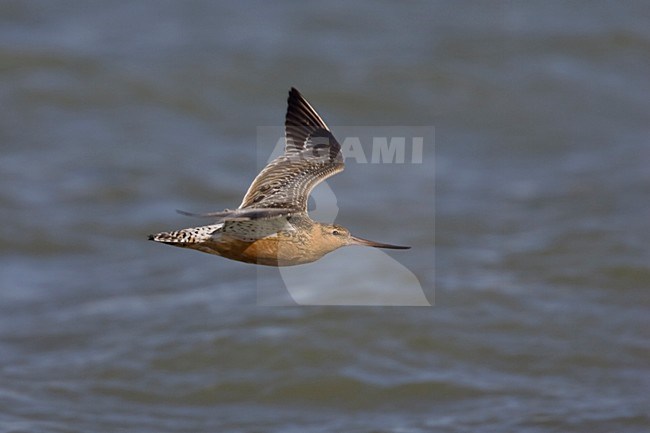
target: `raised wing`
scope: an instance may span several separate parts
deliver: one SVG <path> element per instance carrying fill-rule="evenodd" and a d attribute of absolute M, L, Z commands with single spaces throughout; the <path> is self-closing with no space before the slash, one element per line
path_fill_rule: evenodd
<path fill-rule="evenodd" d="M 286 209 L 295 212 L 303 212 L 307 210 L 308 197 L 314 187 L 320 182 L 344 169 L 344 164 L 340 146 L 321 117 L 296 89 L 292 88 L 289 93 L 288 106 L 285 121 L 285 152 L 266 166 L 255 179 L 249 188 L 239 208 L 243 209 L 250 208 L 261 209 L 265 208 Z"/>

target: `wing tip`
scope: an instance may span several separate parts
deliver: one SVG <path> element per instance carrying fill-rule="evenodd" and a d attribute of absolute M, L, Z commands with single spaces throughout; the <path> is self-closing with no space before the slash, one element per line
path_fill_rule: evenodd
<path fill-rule="evenodd" d="M 293 103 L 299 103 L 297 102 L 302 101 L 307 102 L 305 98 L 300 91 L 296 88 L 292 86 L 289 91 L 287 102 L 290 107 Z"/>

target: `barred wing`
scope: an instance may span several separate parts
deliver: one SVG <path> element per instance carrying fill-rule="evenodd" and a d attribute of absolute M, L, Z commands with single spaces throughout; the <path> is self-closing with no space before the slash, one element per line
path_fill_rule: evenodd
<path fill-rule="evenodd" d="M 326 124 L 313 108 L 296 89 L 292 88 L 289 93 L 288 106 L 285 121 L 285 152 L 266 166 L 255 179 L 243 199 L 240 209 L 251 208 L 260 209 L 264 208 L 287 209 L 297 212 L 306 211 L 308 196 L 317 184 L 344 169 L 344 164 L 340 145 L 330 131 Z"/>

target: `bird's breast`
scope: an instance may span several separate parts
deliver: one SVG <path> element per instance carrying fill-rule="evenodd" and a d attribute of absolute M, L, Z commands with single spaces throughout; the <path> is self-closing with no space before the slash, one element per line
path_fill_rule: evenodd
<path fill-rule="evenodd" d="M 260 239 L 254 240 L 244 240 L 223 234 L 219 239 L 210 246 L 218 254 L 227 258 L 244 262 L 273 266 L 288 266 L 311 262 L 320 257 L 313 257 L 307 245 L 300 239 L 285 232 L 280 232 L 275 235 Z"/>

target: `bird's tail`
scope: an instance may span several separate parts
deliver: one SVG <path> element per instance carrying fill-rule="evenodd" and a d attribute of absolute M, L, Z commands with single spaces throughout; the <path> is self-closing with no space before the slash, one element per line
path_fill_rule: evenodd
<path fill-rule="evenodd" d="M 201 243 L 211 238 L 214 231 L 220 228 L 222 224 L 211 225 L 191 228 L 188 228 L 170 232 L 163 232 L 149 235 L 149 240 L 167 244 L 180 246 L 183 245 Z"/>

